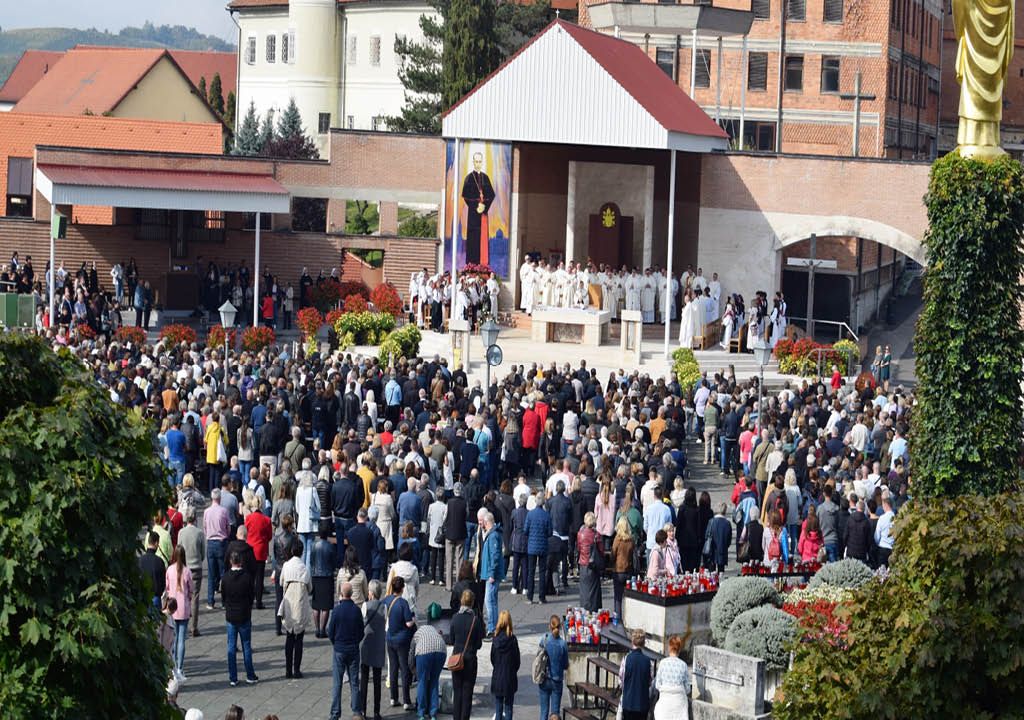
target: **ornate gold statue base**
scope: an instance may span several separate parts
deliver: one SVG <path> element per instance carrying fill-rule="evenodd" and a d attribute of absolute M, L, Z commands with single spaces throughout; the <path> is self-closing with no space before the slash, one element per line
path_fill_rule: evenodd
<path fill-rule="evenodd" d="M 1000 138 L 999 121 L 984 121 L 965 118 L 961 116 L 959 120 L 957 152 L 963 157 L 981 160 L 992 160 L 1007 154 L 1000 146 Z"/>

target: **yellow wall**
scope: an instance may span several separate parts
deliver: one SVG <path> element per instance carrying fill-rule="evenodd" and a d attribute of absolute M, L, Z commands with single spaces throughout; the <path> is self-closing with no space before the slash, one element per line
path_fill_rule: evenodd
<path fill-rule="evenodd" d="M 114 117 L 187 122 L 220 122 L 206 105 L 193 91 L 187 79 L 175 66 L 168 57 L 164 57 L 148 72 L 134 89 L 130 91 L 112 113 Z"/>

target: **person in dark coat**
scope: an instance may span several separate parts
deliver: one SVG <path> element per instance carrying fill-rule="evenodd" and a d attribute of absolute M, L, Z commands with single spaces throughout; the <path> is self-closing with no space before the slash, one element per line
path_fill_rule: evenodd
<path fill-rule="evenodd" d="M 464 496 L 464 488 L 461 482 L 456 482 L 453 489 L 453 497 L 448 499 L 443 528 L 443 532 L 445 540 L 445 585 L 448 590 L 452 589 L 458 565 L 464 558 L 464 549 L 468 534 L 467 527 L 467 520 L 468 506 Z"/>
<path fill-rule="evenodd" d="M 528 512 L 524 526 L 524 530 L 527 536 L 527 556 L 528 560 L 527 575 L 527 597 L 530 604 L 534 603 L 535 578 L 538 571 L 541 575 L 540 586 L 540 603 L 546 603 L 546 584 L 543 577 L 547 563 L 548 541 L 552 534 L 552 523 L 550 513 L 540 504 Z"/>
<path fill-rule="evenodd" d="M 357 420 L 361 409 L 361 402 L 356 392 L 355 383 L 350 381 L 348 390 L 344 395 L 342 399 L 343 426 L 349 429 L 355 429 Z"/>
<path fill-rule="evenodd" d="M 853 558 L 868 562 L 873 536 L 871 525 L 864 511 L 865 507 L 863 500 L 859 500 L 856 505 L 856 509 L 850 514 L 846 524 L 844 542 L 846 549 L 846 557 Z"/>
<path fill-rule="evenodd" d="M 700 531 L 700 516 L 695 489 L 691 487 L 686 489 L 682 506 L 677 514 L 676 521 L 676 534 L 681 560 L 680 572 L 689 572 L 697 569 L 700 564 L 700 554 L 703 542 L 703 536 Z"/>
<path fill-rule="evenodd" d="M 512 579 L 511 594 L 525 593 L 526 585 L 528 539 L 525 529 L 528 495 L 523 493 L 519 498 L 519 506 L 513 511 L 511 523 Z"/>
<path fill-rule="evenodd" d="M 749 517 L 749 521 L 742 533 L 740 542 L 741 544 L 745 541 L 749 543 L 749 554 L 747 560 L 764 562 L 763 539 L 764 529 L 759 520 L 757 508 L 752 508 Z"/>
<path fill-rule="evenodd" d="M 643 652 L 646 638 L 643 629 L 633 629 L 632 634 L 632 649 L 622 660 L 620 675 L 623 679 L 621 696 L 620 700 L 622 720 L 646 720 L 650 709 L 650 690 L 652 675 L 652 662 Z"/>
<path fill-rule="evenodd" d="M 159 543 L 159 535 L 155 532 L 150 531 L 147 535 L 147 548 L 145 552 L 139 559 L 139 565 L 144 577 L 148 577 L 151 582 L 153 594 L 153 607 L 159 609 L 161 597 L 165 589 L 166 577 L 166 567 L 163 560 L 156 554 Z"/>
<path fill-rule="evenodd" d="M 495 720 L 512 720 L 514 697 L 518 689 L 518 673 L 521 663 L 521 659 L 518 641 L 513 632 L 512 619 L 508 610 L 503 610 L 499 615 L 490 652 L 492 666 L 491 683 L 491 691 L 495 701 Z"/>
<path fill-rule="evenodd" d="M 732 541 L 732 524 L 726 516 L 728 506 L 723 502 L 719 507 L 718 513 L 713 517 L 708 526 L 708 531 L 711 541 L 711 555 L 704 561 L 709 563 L 709 567 L 723 573 L 727 565 L 730 545 Z"/>
<path fill-rule="evenodd" d="M 366 719 L 367 715 L 369 682 L 372 671 L 374 693 L 373 718 L 380 718 L 382 674 L 386 659 L 386 608 L 382 599 L 383 586 L 379 580 L 372 580 L 368 586 L 368 599 L 363 608 L 364 637 L 360 645 L 360 664 L 359 695 L 361 706 L 360 714 Z"/>
<path fill-rule="evenodd" d="M 507 566 L 512 553 L 512 541 L 513 521 L 512 517 L 516 509 L 515 500 L 511 494 L 511 482 L 507 480 L 500 485 L 499 493 L 495 499 L 494 504 L 497 510 L 496 518 L 500 525 L 502 536 L 502 544 Z"/>
<path fill-rule="evenodd" d="M 473 689 L 476 681 L 478 666 L 477 651 L 481 648 L 484 635 L 484 622 L 475 609 L 475 594 L 470 590 L 466 590 L 461 594 L 459 610 L 451 621 L 451 640 L 453 653 L 462 653 L 463 661 L 463 669 L 452 672 L 453 694 L 453 712 L 454 720 L 469 720 L 472 706 Z"/>
<path fill-rule="evenodd" d="M 247 534 L 247 530 L 244 525 L 238 527 L 236 533 L 236 539 L 232 540 L 225 545 L 223 559 L 225 568 L 232 553 L 237 551 L 242 559 L 243 567 L 250 578 L 255 578 L 257 571 L 257 564 L 252 547 L 246 542 Z"/>

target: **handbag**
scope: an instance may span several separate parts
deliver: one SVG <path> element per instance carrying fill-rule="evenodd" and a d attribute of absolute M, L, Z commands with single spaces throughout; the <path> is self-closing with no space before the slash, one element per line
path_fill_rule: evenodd
<path fill-rule="evenodd" d="M 749 560 L 750 556 L 750 546 L 749 541 L 743 540 L 740 544 L 737 554 L 737 562 L 743 563 Z"/>
<path fill-rule="evenodd" d="M 433 537 L 433 543 L 435 546 L 444 547 L 445 536 L 444 535 L 444 527 L 447 516 L 446 511 Z"/>
<path fill-rule="evenodd" d="M 445 666 L 447 670 L 454 672 L 463 670 L 464 666 L 464 654 L 468 648 L 468 644 L 471 638 L 476 619 L 475 613 L 472 618 L 471 625 L 465 641 L 463 651 L 458 653 L 453 653 L 447 660 Z"/>
<path fill-rule="evenodd" d="M 702 550 L 702 558 L 709 558 L 712 553 L 712 544 L 711 527 L 712 523 L 709 523 L 706 531 L 704 544 Z"/>

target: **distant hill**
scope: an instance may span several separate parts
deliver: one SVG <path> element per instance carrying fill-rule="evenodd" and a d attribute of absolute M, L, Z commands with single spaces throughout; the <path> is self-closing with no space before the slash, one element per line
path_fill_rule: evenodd
<path fill-rule="evenodd" d="M 148 22 L 142 27 L 126 27 L 116 34 L 91 28 L 86 30 L 70 28 L 43 28 L 0 30 L 0 85 L 4 82 L 24 50 L 32 49 L 63 51 L 80 44 L 139 47 L 163 47 L 172 49 L 226 51 L 235 51 L 235 45 L 216 37 L 200 33 L 193 28 L 166 25 L 156 26 Z"/>

